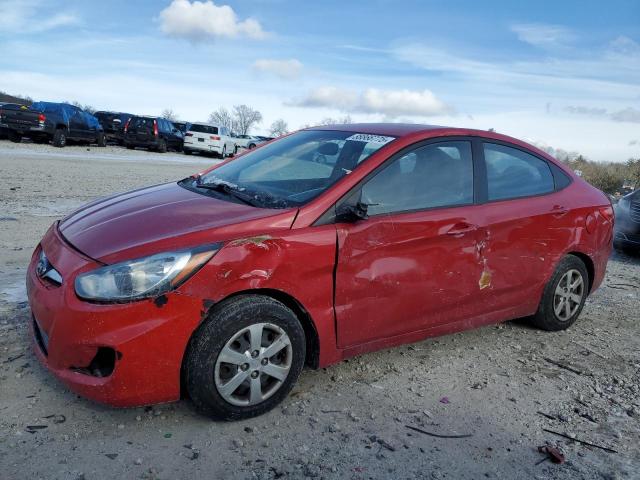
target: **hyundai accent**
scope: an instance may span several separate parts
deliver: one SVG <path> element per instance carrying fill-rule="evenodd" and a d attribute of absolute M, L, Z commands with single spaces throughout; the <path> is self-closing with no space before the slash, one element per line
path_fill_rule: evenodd
<path fill-rule="evenodd" d="M 587 298 L 602 282 L 611 248 L 614 214 L 608 198 L 546 153 L 518 140 L 492 132 L 456 128 L 400 124 L 354 124 L 307 129 L 285 136 L 181 181 L 148 187 L 92 202 L 52 225 L 35 250 L 26 277 L 32 316 L 31 324 L 37 357 L 59 379 L 80 395 L 114 406 L 132 406 L 174 401 L 187 394 L 199 410 L 216 419 L 242 419 L 271 410 L 289 394 L 305 364 L 316 369 L 366 352 L 521 317 L 546 330 L 564 330 L 576 321 Z"/>

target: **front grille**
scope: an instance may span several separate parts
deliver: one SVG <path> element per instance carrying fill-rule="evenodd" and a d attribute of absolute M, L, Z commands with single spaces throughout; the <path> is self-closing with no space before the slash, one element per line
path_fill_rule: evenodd
<path fill-rule="evenodd" d="M 38 345 L 42 351 L 45 356 L 48 356 L 48 349 L 47 351 L 49 339 L 45 332 L 43 332 L 36 321 L 35 317 L 33 317 L 33 326 L 35 338 Z"/>
<path fill-rule="evenodd" d="M 636 222 L 640 223 L 640 201 L 631 201 L 630 204 L 630 218 Z"/>

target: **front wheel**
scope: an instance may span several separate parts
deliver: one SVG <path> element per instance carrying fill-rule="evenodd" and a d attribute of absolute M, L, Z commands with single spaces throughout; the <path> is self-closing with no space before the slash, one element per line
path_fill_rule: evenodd
<path fill-rule="evenodd" d="M 191 339 L 184 365 L 185 383 L 190 396 L 198 410 L 215 419 L 235 420 L 253 417 L 269 411 L 281 402 L 292 389 L 303 367 L 305 358 L 305 340 L 304 331 L 295 314 L 283 304 L 271 298 L 257 295 L 247 295 L 224 302 L 215 308 Z"/>
<path fill-rule="evenodd" d="M 553 331 L 565 330 L 575 322 L 580 314 L 586 300 L 589 289 L 589 276 L 584 262 L 574 255 L 568 255 L 561 260 L 552 277 L 546 286 L 537 312 L 532 320 L 534 325 L 544 330 Z"/>
<path fill-rule="evenodd" d="M 224 159 L 226 158 L 227 154 L 226 149 L 226 145 L 224 145 L 221 153 L 221 158 Z"/>

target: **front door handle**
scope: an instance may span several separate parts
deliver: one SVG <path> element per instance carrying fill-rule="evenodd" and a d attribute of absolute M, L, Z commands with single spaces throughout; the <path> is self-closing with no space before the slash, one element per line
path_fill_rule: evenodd
<path fill-rule="evenodd" d="M 477 230 L 479 226 L 465 222 L 460 222 L 455 224 L 447 230 L 446 234 L 454 236 L 460 236 Z"/>

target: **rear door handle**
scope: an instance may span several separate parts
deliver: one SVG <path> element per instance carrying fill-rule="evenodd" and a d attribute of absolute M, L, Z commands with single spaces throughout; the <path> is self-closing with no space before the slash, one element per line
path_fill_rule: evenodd
<path fill-rule="evenodd" d="M 460 222 L 453 225 L 446 233 L 448 235 L 457 236 L 476 231 L 479 227 L 477 225 L 471 224 L 464 222 Z"/>

